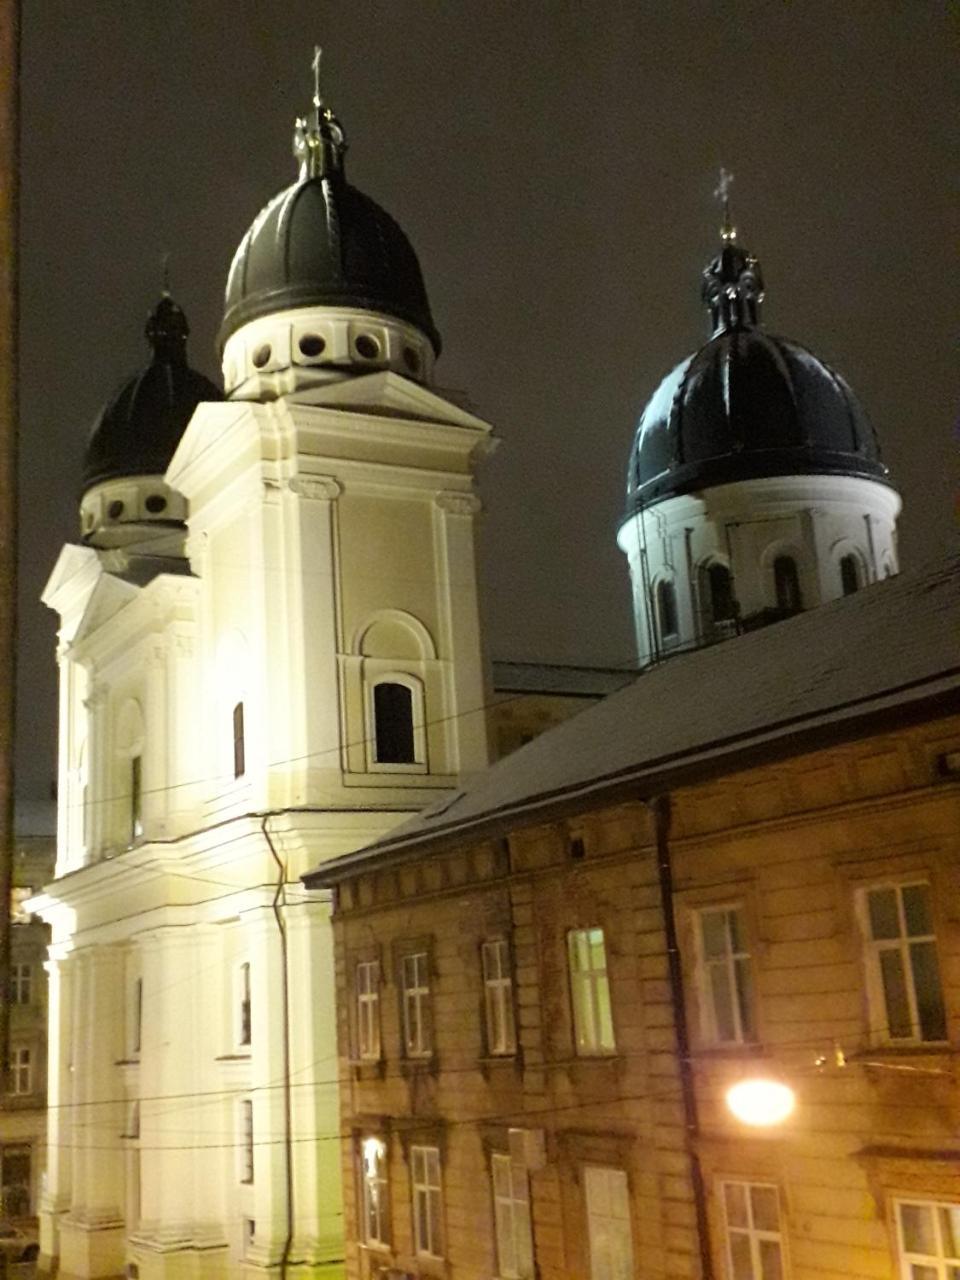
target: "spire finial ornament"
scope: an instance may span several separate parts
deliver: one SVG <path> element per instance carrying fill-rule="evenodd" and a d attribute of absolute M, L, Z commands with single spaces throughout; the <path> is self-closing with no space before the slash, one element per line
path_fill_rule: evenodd
<path fill-rule="evenodd" d="M 715 198 L 720 202 L 722 211 L 722 221 L 720 231 L 721 237 L 724 242 L 730 242 L 736 239 L 736 228 L 732 222 L 730 206 L 730 192 L 734 179 L 734 175 L 724 167 L 721 167 L 718 184 L 714 192 Z"/>
<path fill-rule="evenodd" d="M 171 296 L 170 287 L 170 253 L 166 252 L 162 255 L 161 262 L 161 291 L 162 297 L 168 298 Z"/>
<path fill-rule="evenodd" d="M 332 110 L 324 105 L 320 84 L 320 69 L 323 49 L 317 44 L 311 64 L 314 76 L 314 90 L 312 100 L 314 111 L 313 122 L 298 117 L 295 122 L 293 153 L 299 165 L 301 182 L 317 177 L 326 178 L 342 173 L 343 157 L 347 147 L 344 130 Z"/>

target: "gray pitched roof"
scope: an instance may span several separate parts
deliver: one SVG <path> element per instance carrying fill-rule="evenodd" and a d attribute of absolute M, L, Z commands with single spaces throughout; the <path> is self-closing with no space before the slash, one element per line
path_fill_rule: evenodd
<path fill-rule="evenodd" d="M 636 669 L 595 667 L 576 665 L 537 663 L 494 659 L 492 663 L 493 688 L 495 692 L 585 697 L 602 697 L 630 683 L 637 674 Z"/>
<path fill-rule="evenodd" d="M 368 848 L 327 862 L 303 878 L 311 885 L 330 883 L 376 859 L 413 852 L 438 841 L 479 836 L 485 831 L 628 787 L 639 798 L 693 777 L 734 768 L 762 747 L 766 756 L 797 752 L 830 735 L 847 736 L 866 719 L 892 715 L 905 722 L 910 708 L 930 705 L 943 713 L 960 709 L 960 556 L 953 555 L 913 574 L 892 578 L 791 619 L 712 647 L 679 656 L 647 671 L 628 686 L 532 741 Z"/>

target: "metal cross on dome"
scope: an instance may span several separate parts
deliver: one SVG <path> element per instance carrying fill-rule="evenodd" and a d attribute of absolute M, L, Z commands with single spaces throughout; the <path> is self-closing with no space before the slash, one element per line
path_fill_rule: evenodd
<path fill-rule="evenodd" d="M 314 56 L 311 64 L 314 72 L 314 87 L 313 104 L 318 114 L 322 103 L 322 99 L 320 89 L 320 70 L 322 55 L 322 46 L 316 45 L 314 51 Z"/>
<path fill-rule="evenodd" d="M 722 210 L 721 236 L 723 240 L 730 241 L 736 239 L 736 229 L 731 220 L 730 205 L 730 192 L 735 176 L 725 168 L 721 166 L 719 181 L 714 193 L 715 198 L 720 201 Z"/>

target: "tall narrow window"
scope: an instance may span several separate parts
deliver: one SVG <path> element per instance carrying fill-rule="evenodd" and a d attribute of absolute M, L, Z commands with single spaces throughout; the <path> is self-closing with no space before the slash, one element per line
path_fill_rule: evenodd
<path fill-rule="evenodd" d="M 773 564 L 774 583 L 777 608 L 785 612 L 794 613 L 803 610 L 803 605 L 797 563 L 791 556 L 782 555 L 776 557 Z"/>
<path fill-rule="evenodd" d="M 429 957 L 426 951 L 403 955 L 401 962 L 401 988 L 404 1049 L 407 1057 L 427 1057 L 432 1051 L 432 1035 L 430 1002 Z"/>
<path fill-rule="evenodd" d="M 403 684 L 385 681 L 376 685 L 373 691 L 374 703 L 375 758 L 378 763 L 405 764 L 416 762 L 413 712 L 413 695 L 411 689 Z"/>
<path fill-rule="evenodd" d="M 899 1201 L 896 1206 L 901 1275 L 907 1280 L 954 1280 L 960 1273 L 960 1204 L 922 1201 Z"/>
<path fill-rule="evenodd" d="M 598 928 L 571 931 L 568 935 L 568 954 L 576 1047 L 577 1053 L 583 1055 L 610 1053 L 615 1051 L 615 1043 L 603 930 Z"/>
<path fill-rule="evenodd" d="M 11 965 L 11 1002 L 16 1005 L 30 1005 L 32 998 L 32 964 L 19 962 Z"/>
<path fill-rule="evenodd" d="M 131 1015 L 131 1047 L 134 1055 L 139 1055 L 141 1050 L 143 1013 L 143 978 L 137 978 L 133 985 Z"/>
<path fill-rule="evenodd" d="M 387 1148 L 385 1142 L 377 1136 L 363 1137 L 360 1147 L 361 1177 L 363 1217 L 362 1228 L 362 1239 L 369 1244 L 387 1246 L 390 1240 L 389 1219 Z"/>
<path fill-rule="evenodd" d="M 666 644 L 673 642 L 677 639 L 679 630 L 676 591 L 673 583 L 662 579 L 657 585 L 656 592 L 657 613 L 658 629 L 661 643 Z"/>
<path fill-rule="evenodd" d="M 357 1044 L 358 1058 L 368 1061 L 378 1061 L 381 1056 L 380 1021 L 380 966 L 377 960 L 359 962 L 356 967 L 355 976 Z"/>
<path fill-rule="evenodd" d="M 634 1280 L 633 1252 L 629 1194 L 626 1174 L 623 1170 L 602 1166 L 585 1166 L 584 1178 L 589 1246 L 591 1280 Z"/>
<path fill-rule="evenodd" d="M 234 778 L 241 778 L 245 772 L 245 743 L 244 720 L 244 704 L 241 700 L 234 706 L 232 716 L 233 738 L 233 756 Z"/>
<path fill-rule="evenodd" d="M 753 1037 L 751 974 L 751 957 L 745 941 L 743 909 L 737 905 L 702 910 L 699 914 L 699 937 L 702 968 L 701 982 L 706 1016 L 704 1030 L 705 1039 L 717 1043 L 742 1043 Z"/>
<path fill-rule="evenodd" d="M 842 556 L 839 563 L 842 591 L 844 596 L 850 595 L 858 591 L 861 585 L 859 564 L 856 557 L 852 553 Z"/>
<path fill-rule="evenodd" d="M 237 1014 L 238 1018 L 237 1029 L 238 1033 L 237 1041 L 240 1046 L 250 1046 L 252 1037 L 251 973 L 249 962 L 244 962 L 239 966 L 238 977 L 238 1003 Z"/>
<path fill-rule="evenodd" d="M 10 1052 L 10 1092 L 15 1095 L 27 1095 L 33 1093 L 33 1065 L 31 1048 L 24 1046 L 14 1046 Z"/>
<path fill-rule="evenodd" d="M 726 632 L 725 624 L 734 623 L 736 616 L 736 606 L 731 572 L 726 566 L 718 562 L 713 562 L 701 568 L 699 576 L 700 595 L 703 625 L 707 631 L 719 627 Z"/>
<path fill-rule="evenodd" d="M 410 1154 L 411 1161 L 412 1201 L 415 1253 L 442 1258 L 444 1249 L 443 1242 L 442 1197 L 439 1150 L 435 1147 L 412 1146 Z"/>
<path fill-rule="evenodd" d="M 240 1103 L 240 1138 L 239 1165 L 240 1181 L 245 1184 L 252 1184 L 254 1180 L 254 1145 L 253 1104 L 251 1099 L 242 1099 Z"/>
<path fill-rule="evenodd" d="M 532 1234 L 528 1175 L 525 1168 L 512 1160 L 509 1154 L 492 1153 L 491 1162 L 498 1265 L 500 1280 L 526 1280 L 534 1275 Z"/>
<path fill-rule="evenodd" d="M 509 947 L 505 939 L 496 939 L 482 943 L 481 953 L 484 985 L 487 1051 L 492 1055 L 510 1055 L 516 1052 L 516 1038 Z"/>
<path fill-rule="evenodd" d="M 933 928 L 929 883 L 914 883 L 874 888 L 866 892 L 866 920 L 868 936 L 868 964 L 872 1030 L 877 1038 L 884 1040 L 941 1041 L 948 1037 L 935 934 Z"/>
<path fill-rule="evenodd" d="M 142 756 L 138 754 L 130 757 L 130 837 L 131 843 L 141 838 L 143 834 L 142 791 Z"/>
<path fill-rule="evenodd" d="M 776 1185 L 738 1182 L 723 1183 L 723 1206 L 730 1274 L 738 1280 L 781 1280 L 785 1273 L 779 1215 L 778 1192 Z"/>

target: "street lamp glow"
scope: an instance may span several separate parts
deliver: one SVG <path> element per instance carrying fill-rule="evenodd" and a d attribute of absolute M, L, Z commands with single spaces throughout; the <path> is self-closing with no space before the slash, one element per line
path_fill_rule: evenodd
<path fill-rule="evenodd" d="M 726 1102 L 729 1109 L 738 1120 L 747 1125 L 765 1127 L 781 1123 L 792 1113 L 796 1101 L 794 1091 L 787 1085 L 778 1081 L 762 1078 L 741 1080 L 726 1091 Z"/>

